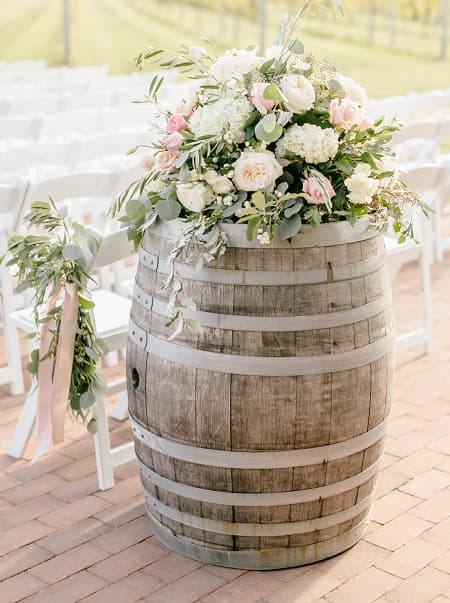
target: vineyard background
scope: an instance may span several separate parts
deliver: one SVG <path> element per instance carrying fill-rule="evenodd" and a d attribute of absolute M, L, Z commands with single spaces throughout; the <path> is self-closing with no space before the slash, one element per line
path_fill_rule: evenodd
<path fill-rule="evenodd" d="M 66 55 L 71 65 L 108 63 L 113 72 L 130 72 L 133 68 L 133 57 L 147 45 L 175 48 L 182 44 L 198 44 L 201 36 L 208 36 L 217 46 L 217 53 L 234 46 L 272 45 L 283 14 L 297 10 L 304 2 L 299 0 L 12 0 L 0 0 L 0 60 L 44 58 L 52 65 L 62 64 Z M 316 14 L 302 20 L 300 36 L 308 50 L 328 57 L 345 71 L 365 84 L 370 94 L 376 97 L 450 86 L 450 62 L 448 58 L 449 14 L 449 0 L 343 0 L 345 18 L 334 18 L 332 12 L 319 8 L 328 0 L 315 0 Z M 64 6 L 70 9 L 70 49 L 64 50 Z"/>

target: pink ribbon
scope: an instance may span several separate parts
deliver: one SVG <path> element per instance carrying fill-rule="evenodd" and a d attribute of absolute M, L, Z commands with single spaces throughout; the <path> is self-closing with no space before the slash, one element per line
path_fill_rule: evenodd
<path fill-rule="evenodd" d="M 48 321 L 44 323 L 41 333 L 39 357 L 43 358 L 48 353 L 52 338 L 52 332 L 56 327 L 55 319 L 47 314 L 54 308 L 63 291 L 64 295 L 56 354 L 55 360 L 51 357 L 47 358 L 39 364 L 37 402 L 38 413 L 37 424 L 37 438 L 33 461 L 34 462 L 54 444 L 64 441 L 64 423 L 69 393 L 74 353 L 74 345 L 76 333 L 79 304 L 76 284 L 65 282 L 49 300 L 46 310 Z"/>

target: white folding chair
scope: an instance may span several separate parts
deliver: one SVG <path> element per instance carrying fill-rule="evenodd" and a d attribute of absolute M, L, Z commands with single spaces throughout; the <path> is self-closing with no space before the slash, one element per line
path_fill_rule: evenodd
<path fill-rule="evenodd" d="M 112 200 L 120 189 L 121 172 L 101 172 L 88 171 L 84 172 L 73 172 L 47 179 L 30 181 L 23 206 L 22 215 L 28 211 L 31 202 L 52 199 L 57 205 L 66 204 L 69 208 L 69 213 L 74 220 L 82 222 L 87 220 L 88 214 L 103 227 L 105 214 L 110 205 Z"/>
<path fill-rule="evenodd" d="M 26 116 L 22 117 L 0 117 L 0 139 L 12 139 L 21 138 L 33 140 L 37 137 L 41 122 L 41 118 L 34 116 Z"/>
<path fill-rule="evenodd" d="M 107 383 L 106 393 L 98 397 L 93 411 L 97 424 L 97 431 L 94 440 L 99 488 L 105 490 L 114 486 L 114 467 L 134 459 L 134 447 L 132 442 L 111 449 L 106 408 L 105 396 L 126 392 L 126 379 L 123 377 Z M 109 351 L 122 349 L 126 345 L 131 301 L 110 291 L 98 289 L 92 292 L 92 298 L 95 304 L 93 319 L 96 334 Z M 37 412 L 37 401 L 36 388 L 32 388 L 27 398 L 8 450 L 9 455 L 19 459 L 22 455 L 33 430 Z M 92 268 L 97 270 L 125 258 L 133 252 L 124 229 L 107 234 L 103 239 Z M 35 329 L 30 308 L 13 313 L 12 317 L 17 327 L 31 333 Z"/>
<path fill-rule="evenodd" d="M 60 111 L 65 110 L 65 97 L 61 94 L 50 93 L 36 94 L 36 92 L 31 96 L 22 96 L 11 98 L 9 100 L 9 115 L 13 116 L 14 115 L 31 114 L 44 113 L 49 114 Z"/>
<path fill-rule="evenodd" d="M 392 147 L 400 163 L 409 163 L 422 164 L 436 161 L 439 154 L 439 130 L 440 122 L 437 120 L 427 120 L 420 122 L 412 123 L 405 126 L 399 131 L 394 134 L 392 141 Z"/>
<path fill-rule="evenodd" d="M 39 139 L 66 139 L 68 134 L 72 134 L 91 135 L 95 132 L 99 132 L 103 131 L 103 127 L 102 110 L 93 110 L 67 111 L 42 116 L 38 133 Z"/>
<path fill-rule="evenodd" d="M 386 236 L 385 241 L 388 263 L 392 280 L 394 280 L 403 264 L 418 260 L 420 272 L 422 316 L 421 321 L 421 326 L 417 329 L 397 337 L 396 344 L 396 350 L 402 350 L 416 345 L 423 344 L 425 353 L 431 353 L 432 349 L 431 279 L 430 270 L 433 254 L 433 242 L 432 227 L 429 221 L 417 212 L 414 218 L 416 235 L 420 242 L 419 244 L 409 240 L 399 245 L 394 236 Z M 407 172 L 402 174 L 402 178 L 411 190 L 421 195 L 428 204 L 433 208 L 433 192 L 438 187 L 443 174 L 442 167 L 435 165 L 426 165 L 412 168 Z"/>
<path fill-rule="evenodd" d="M 16 145 L 0 156 L 0 171 L 3 173 L 14 173 L 19 172 L 24 173 L 29 173 L 33 170 L 35 171 L 40 168 L 47 168 L 50 166 L 69 166 L 71 162 L 72 145 L 67 142 L 54 143 L 50 142 L 31 142 L 27 144 Z"/>
<path fill-rule="evenodd" d="M 0 268 L 0 303 L 6 352 L 7 366 L 0 369 L 0 384 L 9 383 L 12 395 L 23 393 L 24 388 L 19 339 L 17 329 L 11 317 L 14 308 L 13 283 L 10 269 L 1 263 Z M 26 190 L 26 182 L 19 181 L 14 184 L 8 185 L 0 185 L 0 255 L 6 251 L 8 232 L 16 229 Z"/>

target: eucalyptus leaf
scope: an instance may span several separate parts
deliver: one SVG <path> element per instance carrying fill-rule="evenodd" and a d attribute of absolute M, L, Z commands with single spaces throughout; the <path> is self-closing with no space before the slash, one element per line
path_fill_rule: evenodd
<path fill-rule="evenodd" d="M 76 261 L 83 257 L 84 260 L 84 256 L 83 251 L 80 246 L 72 244 L 70 244 L 63 247 L 62 252 L 63 257 L 68 260 Z"/>
<path fill-rule="evenodd" d="M 92 418 L 87 425 L 87 430 L 93 435 L 95 435 L 97 432 L 97 421 L 93 418 Z"/>
<path fill-rule="evenodd" d="M 261 223 L 261 218 L 258 216 L 250 219 L 247 226 L 246 236 L 248 241 L 253 241 L 255 237 L 256 232 L 259 227 Z"/>
<path fill-rule="evenodd" d="M 82 409 L 86 409 L 92 406 L 95 402 L 95 397 L 91 390 L 88 390 L 80 395 L 79 404 Z"/>
<path fill-rule="evenodd" d="M 269 133 L 264 127 L 260 121 L 255 128 L 255 135 L 258 140 L 263 141 L 269 143 L 274 142 L 280 138 L 283 133 L 283 129 L 277 123 L 273 130 Z"/>
<path fill-rule="evenodd" d="M 285 210 L 284 214 L 286 218 L 290 218 L 291 217 L 300 211 L 303 205 L 302 203 L 297 202 L 292 206 L 290 207 Z"/>
<path fill-rule="evenodd" d="M 283 220 L 279 225 L 277 230 L 277 234 L 282 240 L 286 240 L 296 235 L 299 231 L 302 223 L 299 215 L 296 214 L 291 217 Z"/>
<path fill-rule="evenodd" d="M 277 103 L 282 101 L 283 99 L 281 94 L 278 88 L 275 84 L 271 83 L 273 84 L 268 84 L 265 88 L 263 94 L 263 98 L 267 100 L 271 100 L 277 102 Z M 272 115 L 274 114 L 270 114 L 268 115 Z"/>
<path fill-rule="evenodd" d="M 266 205 L 266 201 L 264 193 L 260 191 L 256 191 L 258 192 L 253 193 L 251 199 L 254 206 L 261 210 L 264 210 Z"/>
<path fill-rule="evenodd" d="M 226 218 L 230 217 L 238 210 L 242 208 L 243 201 L 238 201 L 233 204 L 233 205 L 225 207 L 222 211 L 222 214 L 224 218 Z"/>
<path fill-rule="evenodd" d="M 180 215 L 181 209 L 181 204 L 177 201 L 170 199 L 162 199 L 155 204 L 155 210 L 158 215 L 162 220 L 166 221 L 170 221 L 176 219 Z"/>
<path fill-rule="evenodd" d="M 289 49 L 292 53 L 296 54 L 300 54 L 300 55 L 304 53 L 304 45 L 300 40 L 296 39 L 295 40 L 291 40 L 289 44 Z"/>
<path fill-rule="evenodd" d="M 273 132 L 277 122 L 275 114 L 271 113 L 266 115 L 265 115 L 259 123 L 260 123 L 265 132 L 269 133 Z"/>

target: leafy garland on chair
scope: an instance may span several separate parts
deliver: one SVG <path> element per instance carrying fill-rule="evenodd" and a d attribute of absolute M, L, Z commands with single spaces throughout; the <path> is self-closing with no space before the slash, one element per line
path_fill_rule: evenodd
<path fill-rule="evenodd" d="M 37 228 L 37 233 L 24 236 L 16 234 L 10 236 L 5 256 L 6 266 L 15 266 L 18 285 L 15 292 L 33 291 L 33 316 L 37 331 L 26 337 L 40 339 L 43 325 L 53 319 L 55 327 L 51 332 L 51 341 L 48 353 L 42 358 L 38 347 L 31 351 L 31 359 L 27 367 L 34 378 L 38 376 L 40 363 L 51 356 L 54 369 L 61 322 L 62 304 L 57 304 L 53 310 L 46 311 L 45 307 L 49 298 L 56 293 L 64 283 L 75 283 L 79 304 L 74 349 L 74 356 L 71 377 L 68 404 L 68 408 L 74 418 L 81 418 L 91 433 L 96 433 L 96 421 L 92 412 L 97 393 L 103 390 L 104 385 L 97 369 L 99 363 L 105 352 L 101 343 L 96 336 L 91 311 L 95 304 L 90 300 L 87 285 L 91 278 L 88 273 L 87 258 L 95 256 L 100 242 L 98 235 L 81 224 L 70 221 L 64 209 L 58 210 L 54 202 L 32 202 L 30 212 L 24 219 L 27 225 Z"/>

